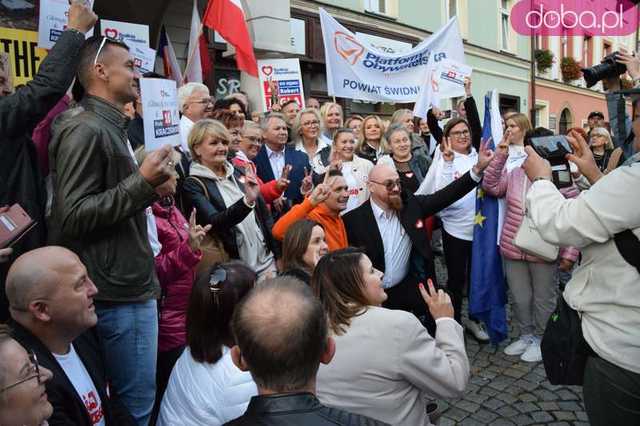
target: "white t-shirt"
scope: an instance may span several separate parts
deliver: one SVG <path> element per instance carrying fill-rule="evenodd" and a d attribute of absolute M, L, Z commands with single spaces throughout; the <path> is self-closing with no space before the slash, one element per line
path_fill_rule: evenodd
<path fill-rule="evenodd" d="M 73 345 L 70 345 L 70 349 L 68 353 L 64 355 L 53 354 L 70 381 L 85 406 L 92 425 L 105 426 L 105 422 L 100 397 L 90 376 L 81 360 L 75 351 Z"/>

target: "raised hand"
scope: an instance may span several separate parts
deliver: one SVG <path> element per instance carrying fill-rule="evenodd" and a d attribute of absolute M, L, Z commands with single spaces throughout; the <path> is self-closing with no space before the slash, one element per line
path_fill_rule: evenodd
<path fill-rule="evenodd" d="M 290 182 L 288 178 L 289 174 L 292 169 L 292 165 L 286 164 L 288 165 L 285 165 L 282 171 L 280 178 L 276 181 L 276 186 L 279 191 L 285 191 L 288 186 Z"/>
<path fill-rule="evenodd" d="M 493 159 L 495 155 L 493 151 L 489 147 L 489 140 L 481 142 L 480 149 L 478 155 L 478 159 L 476 164 L 474 167 L 474 173 L 478 174 L 482 173 L 489 165 Z"/>
<path fill-rule="evenodd" d="M 300 191 L 303 196 L 305 196 L 310 193 L 313 188 L 313 183 L 311 173 L 308 171 L 306 167 L 304 169 L 304 177 L 302 181 Z"/>
<path fill-rule="evenodd" d="M 498 145 L 497 148 L 498 151 L 504 154 L 507 154 L 509 149 L 510 141 L 510 131 L 507 129 L 504 133 L 502 139 Z"/>
<path fill-rule="evenodd" d="M 311 193 L 309 197 L 310 202 L 314 207 L 326 200 L 329 196 L 331 192 L 330 186 L 326 182 L 327 180 L 325 176 L 325 182 L 316 186 Z"/>
<path fill-rule="evenodd" d="M 545 178 L 551 180 L 552 176 L 552 170 L 549 162 L 542 158 L 538 154 L 531 146 L 526 146 L 525 150 L 527 154 L 527 160 L 521 165 L 530 181 L 540 177 Z"/>
<path fill-rule="evenodd" d="M 245 188 L 245 200 L 247 204 L 252 205 L 258 197 L 260 193 L 259 185 L 256 177 L 250 165 L 247 164 L 245 167 L 245 180 L 244 184 Z"/>
<path fill-rule="evenodd" d="M 170 178 L 170 177 L 174 172 L 175 163 L 171 160 L 171 155 L 174 149 L 169 145 L 164 145 L 163 147 L 148 154 L 144 161 L 140 166 L 139 170 L 144 179 L 154 188 L 160 185 Z"/>
<path fill-rule="evenodd" d="M 441 144 L 440 143 L 440 148 L 442 155 L 443 159 L 447 162 L 451 162 L 454 160 L 455 156 L 453 149 L 452 149 L 450 140 L 448 137 L 444 137 Z"/>
<path fill-rule="evenodd" d="M 68 15 L 68 28 L 77 30 L 84 34 L 93 28 L 98 18 L 96 14 L 92 10 L 88 1 L 82 0 L 71 0 Z"/>
<path fill-rule="evenodd" d="M 571 131 L 567 137 L 567 139 L 573 150 L 573 154 L 567 154 L 565 158 L 569 161 L 573 162 L 578 168 L 581 174 L 585 176 L 590 183 L 593 184 L 604 175 L 600 170 L 595 162 L 592 152 L 584 138 L 577 131 Z"/>
<path fill-rule="evenodd" d="M 636 79 L 640 78 L 640 58 L 634 52 L 630 53 L 623 48 L 622 47 L 616 56 L 616 61 L 626 65 L 628 74 L 632 79 Z"/>
<path fill-rule="evenodd" d="M 184 226 L 187 227 L 189 235 L 188 243 L 190 247 L 193 251 L 199 250 L 199 249 L 204 238 L 211 228 L 211 225 L 206 225 L 204 228 L 196 223 L 196 209 L 194 208 L 191 213 L 189 220 L 189 224 Z"/>
<path fill-rule="evenodd" d="M 428 289 L 425 288 L 423 283 L 419 283 L 419 290 L 424 300 L 428 307 L 431 314 L 434 319 L 445 318 L 454 318 L 454 309 L 449 295 L 441 289 L 435 290 L 432 280 L 428 278 Z"/>
<path fill-rule="evenodd" d="M 465 95 L 468 97 L 472 96 L 471 87 L 471 78 L 467 77 L 465 77 L 464 82 Z"/>

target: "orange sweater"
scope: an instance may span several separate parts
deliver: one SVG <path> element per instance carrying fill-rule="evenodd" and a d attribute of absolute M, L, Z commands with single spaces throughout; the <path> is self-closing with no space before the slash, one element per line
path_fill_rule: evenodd
<path fill-rule="evenodd" d="M 336 215 L 332 212 L 322 203 L 315 207 L 311 204 L 310 199 L 306 198 L 302 203 L 294 206 L 283 216 L 275 223 L 272 229 L 272 233 L 275 239 L 282 241 L 286 232 L 291 225 L 297 221 L 305 218 L 320 223 L 324 229 L 327 244 L 330 251 L 336 250 L 348 247 L 347 235 L 343 220 L 340 215 Z"/>

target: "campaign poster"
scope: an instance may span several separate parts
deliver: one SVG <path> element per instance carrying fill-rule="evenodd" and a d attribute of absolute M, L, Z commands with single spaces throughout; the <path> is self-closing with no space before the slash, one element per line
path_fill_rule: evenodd
<path fill-rule="evenodd" d="M 0 28 L 0 51 L 6 53 L 11 70 L 11 74 L 13 86 L 23 85 L 32 79 L 37 72 L 40 64 L 47 55 L 47 51 L 38 47 L 38 33 L 34 31 L 20 30 L 8 28 Z"/>
<path fill-rule="evenodd" d="M 146 25 L 115 21 L 101 19 L 100 22 L 101 35 L 120 41 L 126 44 L 131 48 L 138 46 L 139 47 L 149 47 L 149 27 Z"/>
<path fill-rule="evenodd" d="M 451 98 L 465 95 L 464 84 L 465 78 L 470 77 L 472 72 L 472 68 L 465 64 L 449 59 L 445 59 L 439 63 L 434 75 L 434 82 L 436 89 L 437 96 L 441 99 Z"/>
<path fill-rule="evenodd" d="M 258 60 L 258 69 L 259 73 L 262 105 L 262 112 L 270 111 L 273 103 L 281 103 L 290 100 L 294 100 L 299 103 L 300 108 L 304 108 L 304 94 L 299 59 L 296 58 L 292 59 L 270 59 Z"/>
<path fill-rule="evenodd" d="M 140 46 L 134 45 L 130 47 L 130 52 L 134 59 L 134 65 L 138 70 L 142 74 L 153 71 L 155 66 L 156 50 L 145 46 Z"/>
<path fill-rule="evenodd" d="M 68 12 L 70 5 L 68 0 L 40 0 L 40 9 L 38 29 L 38 47 L 45 49 L 51 49 L 55 44 L 67 26 L 68 20 Z M 86 37 L 93 36 L 93 29 L 86 33 Z M 90 0 L 89 3 L 93 8 L 94 1 Z"/>
<path fill-rule="evenodd" d="M 180 121 L 177 97 L 177 86 L 175 81 L 166 79 L 150 78 L 140 78 L 141 99 L 143 107 L 144 137 L 145 135 L 145 150 L 149 152 L 158 149 L 167 144 L 174 146 L 180 145 L 179 123 Z"/>

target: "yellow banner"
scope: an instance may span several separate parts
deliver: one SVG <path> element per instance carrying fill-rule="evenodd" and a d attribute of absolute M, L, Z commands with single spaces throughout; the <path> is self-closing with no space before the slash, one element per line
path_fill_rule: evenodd
<path fill-rule="evenodd" d="M 46 50 L 37 47 L 38 43 L 38 33 L 34 31 L 20 30 L 0 27 L 0 52 L 6 52 L 9 56 L 13 74 L 13 82 L 14 86 L 25 84 L 33 78 L 37 71 L 40 64 L 47 54 Z"/>

